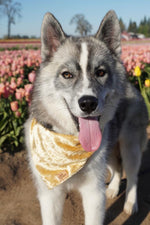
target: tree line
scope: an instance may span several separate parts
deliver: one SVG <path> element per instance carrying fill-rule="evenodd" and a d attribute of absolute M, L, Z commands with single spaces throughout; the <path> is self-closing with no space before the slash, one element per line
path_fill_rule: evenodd
<path fill-rule="evenodd" d="M 121 31 L 123 32 L 124 31 L 143 34 L 146 36 L 144 37 L 150 37 L 150 18 L 148 18 L 145 16 L 140 22 L 139 24 L 135 23 L 137 22 L 135 21 L 130 20 L 129 23 L 128 27 L 125 26 L 125 24 L 121 18 L 120 18 L 119 22 L 120 22 Z"/>

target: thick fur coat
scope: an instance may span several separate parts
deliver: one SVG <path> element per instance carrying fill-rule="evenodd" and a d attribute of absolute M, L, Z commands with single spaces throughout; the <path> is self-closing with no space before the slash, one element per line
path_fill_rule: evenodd
<path fill-rule="evenodd" d="M 48 13 L 45 15 L 42 26 L 41 37 L 42 49 L 41 47 L 42 62 L 35 82 L 30 110 L 30 116 L 25 125 L 26 145 L 27 145 L 30 165 L 35 181 L 38 193 L 38 197 L 40 202 L 43 225 L 60 225 L 65 197 L 67 192 L 73 189 L 77 189 L 80 193 L 82 197 L 86 225 L 102 225 L 104 220 L 105 210 L 105 180 L 106 166 L 108 165 L 113 175 L 110 183 L 106 192 L 109 197 L 115 197 L 118 193 L 122 170 L 125 170 L 127 177 L 127 188 L 124 209 L 129 214 L 136 212 L 138 210 L 137 199 L 137 186 L 138 172 L 140 167 L 142 152 L 145 148 L 146 140 L 147 111 L 143 99 L 138 91 L 127 81 L 124 67 L 120 58 L 121 54 L 121 45 L 120 41 L 121 37 L 119 23 L 115 12 L 110 11 L 104 18 L 95 36 L 85 37 L 78 37 L 67 36 L 62 29 L 59 23 L 52 14 Z M 92 118 L 98 120 L 102 139 L 99 147 L 94 153 L 81 170 L 65 182 L 51 190 L 48 189 L 38 173 L 32 160 L 30 140 L 30 127 L 33 117 L 44 127 L 57 133 L 73 135 L 78 136 L 81 128 L 79 121 L 85 118 L 89 120 Z M 115 151 L 119 151 L 120 159 L 116 157 Z"/>

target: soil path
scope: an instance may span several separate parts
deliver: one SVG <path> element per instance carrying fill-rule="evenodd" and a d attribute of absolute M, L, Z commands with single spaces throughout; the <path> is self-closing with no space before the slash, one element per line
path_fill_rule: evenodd
<path fill-rule="evenodd" d="M 41 225 L 40 209 L 38 201 L 36 197 L 36 191 L 28 168 L 28 164 L 26 158 L 26 151 L 21 152 L 14 155 L 16 156 L 11 156 L 7 153 L 0 154 L 0 225 Z M 107 208 L 106 214 L 105 225 L 146 225 L 150 225 L 150 142 L 149 142 L 147 150 L 144 154 L 141 169 L 139 175 L 139 189 L 138 193 L 139 203 L 139 211 L 137 214 L 130 217 L 123 212 L 122 212 L 124 200 L 125 195 L 124 195 L 126 180 L 122 180 L 120 193 L 118 197 L 112 200 L 107 200 L 106 208 Z M 80 196 L 76 193 L 73 192 L 68 195 L 66 199 L 64 212 L 63 221 L 62 225 L 84 225 L 84 216 Z"/>

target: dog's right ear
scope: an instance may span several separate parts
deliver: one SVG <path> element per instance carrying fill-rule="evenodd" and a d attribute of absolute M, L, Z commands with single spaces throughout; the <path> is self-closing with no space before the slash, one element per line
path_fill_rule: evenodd
<path fill-rule="evenodd" d="M 108 12 L 102 21 L 98 31 L 96 35 L 96 39 L 97 38 L 105 43 L 108 48 L 110 49 L 111 53 L 115 54 L 116 56 L 120 58 L 121 52 L 121 33 L 120 28 L 119 21 L 116 14 L 113 10 L 112 10 Z"/>
<path fill-rule="evenodd" d="M 61 26 L 54 16 L 50 13 L 46 13 L 43 20 L 41 31 L 41 51 L 42 61 L 44 61 L 47 59 L 48 59 L 53 56 L 54 53 L 66 37 L 66 36 Z"/>

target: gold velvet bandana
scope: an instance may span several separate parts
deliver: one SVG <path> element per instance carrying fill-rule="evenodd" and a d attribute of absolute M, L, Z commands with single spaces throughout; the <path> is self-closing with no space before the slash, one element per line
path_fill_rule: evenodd
<path fill-rule="evenodd" d="M 45 128 L 41 125 L 34 119 L 33 119 L 31 123 L 30 132 L 30 137 L 31 151 L 34 163 L 37 170 L 44 181 L 47 185 L 49 189 L 51 189 L 56 186 L 62 183 L 79 171 L 85 164 L 87 160 L 94 152 L 86 152 L 82 147 L 77 137 L 72 135 L 67 135 L 56 133 Z"/>

